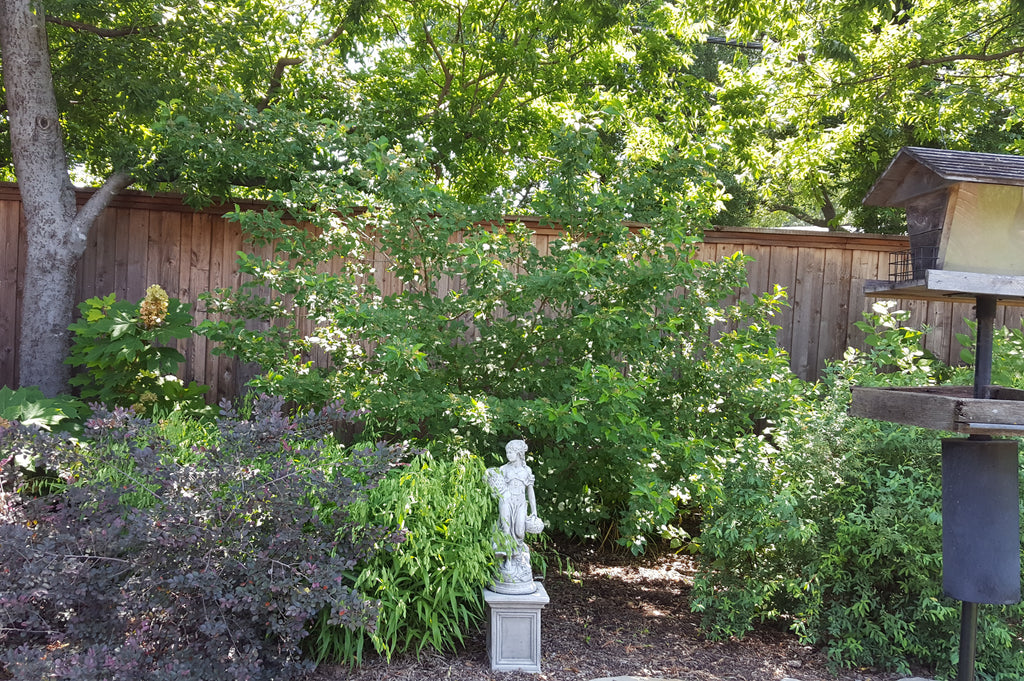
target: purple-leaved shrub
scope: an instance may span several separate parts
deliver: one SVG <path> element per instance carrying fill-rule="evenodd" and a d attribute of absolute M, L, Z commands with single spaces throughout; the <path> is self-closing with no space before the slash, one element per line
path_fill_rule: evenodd
<path fill-rule="evenodd" d="M 228 409 L 217 422 L 218 434 L 181 464 L 150 422 L 124 409 L 96 409 L 80 442 L 14 424 L 0 424 L 0 450 L 5 468 L 13 465 L 11 452 L 18 452 L 45 469 L 52 482 L 42 493 L 11 489 L 12 476 L 5 476 L 0 496 L 0 660 L 15 678 L 101 679 L 105 681 L 151 679 L 285 679 L 297 677 L 312 665 L 302 657 L 302 642 L 313 624 L 326 616 L 331 624 L 356 629 L 374 626 L 377 605 L 352 589 L 356 563 L 390 540 L 381 529 L 352 522 L 347 508 L 382 477 L 399 453 L 387 447 L 341 455 L 337 447 L 324 447 L 323 432 L 338 417 L 326 411 L 295 419 L 282 416 L 279 401 L 258 399 L 248 419 Z"/>

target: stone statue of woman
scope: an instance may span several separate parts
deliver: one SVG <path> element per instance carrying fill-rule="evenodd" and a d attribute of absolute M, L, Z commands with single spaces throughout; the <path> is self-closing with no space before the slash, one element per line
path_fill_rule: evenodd
<path fill-rule="evenodd" d="M 505 541 L 495 549 L 500 563 L 498 577 L 490 589 L 498 593 L 513 594 L 533 593 L 536 589 L 531 570 L 529 549 L 525 543 L 525 534 L 543 531 L 544 522 L 538 517 L 534 489 L 535 477 L 525 461 L 527 446 L 524 440 L 512 440 L 506 444 L 507 463 L 498 468 L 489 468 L 487 472 L 489 484 L 498 498 L 499 512 L 499 528 Z"/>

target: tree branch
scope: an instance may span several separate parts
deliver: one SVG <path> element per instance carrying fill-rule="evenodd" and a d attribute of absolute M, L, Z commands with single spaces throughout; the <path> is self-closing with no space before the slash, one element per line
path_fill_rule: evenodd
<path fill-rule="evenodd" d="M 321 47 L 325 47 L 330 45 L 340 38 L 344 33 L 344 25 L 339 25 L 332 34 L 321 43 Z"/>
<path fill-rule="evenodd" d="M 290 66 L 296 66 L 304 63 L 306 59 L 299 57 L 280 57 L 276 63 L 271 76 L 266 93 L 257 106 L 257 111 L 262 111 L 268 107 L 274 96 L 280 91 L 285 70 Z M 317 47 L 321 48 L 329 46 L 339 39 L 345 32 L 344 25 L 340 25 L 325 39 L 320 42 Z"/>
<path fill-rule="evenodd" d="M 822 196 L 822 210 L 825 224 L 824 226 L 829 227 L 837 215 L 837 212 L 829 194 L 829 193 L 823 184 L 819 184 L 819 188 Z"/>
<path fill-rule="evenodd" d="M 743 41 L 731 40 L 723 37 L 713 36 L 707 36 L 705 40 L 706 44 L 722 45 L 724 46 L 755 50 L 759 51 L 764 49 L 762 41 Z"/>
<path fill-rule="evenodd" d="M 1024 54 L 1024 46 L 1019 46 L 996 53 L 972 53 L 945 55 L 931 58 L 920 58 L 909 61 L 900 68 L 907 70 L 913 70 L 926 67 L 965 61 L 989 62 L 1003 60 L 1013 56 Z M 842 87 L 853 87 L 892 78 L 897 68 L 884 73 L 878 73 L 851 81 L 841 81 L 836 84 Z"/>
<path fill-rule="evenodd" d="M 785 204 L 771 204 L 767 206 L 769 211 L 779 211 L 787 213 L 800 220 L 814 226 L 828 228 L 828 221 L 822 218 L 813 216 L 797 207 Z"/>
<path fill-rule="evenodd" d="M 438 105 L 441 105 L 450 92 L 453 80 L 453 76 L 448 65 L 447 65 L 439 48 L 434 40 L 428 25 L 424 22 L 422 25 L 426 41 L 434 55 L 441 69 L 444 76 L 444 84 L 438 96 Z"/>
<path fill-rule="evenodd" d="M 302 64 L 305 59 L 299 58 L 282 57 L 278 59 L 271 76 L 267 91 L 257 107 L 258 112 L 266 109 L 274 95 L 281 89 L 284 72 L 287 67 Z"/>
<path fill-rule="evenodd" d="M 111 29 L 104 28 L 76 21 L 62 19 L 47 15 L 46 22 L 72 29 L 72 30 L 90 33 L 105 38 L 114 38 L 140 34 L 144 31 L 155 28 L 155 26 L 117 28 Z"/>
<path fill-rule="evenodd" d="M 79 235 L 84 245 L 89 230 L 93 223 L 117 194 L 132 183 L 133 179 L 129 173 L 118 172 L 109 176 L 104 183 L 89 199 L 76 214 L 72 222 L 71 229 L 73 234 Z"/>
<path fill-rule="evenodd" d="M 909 62 L 905 68 L 912 69 L 961 61 L 996 61 L 1024 53 L 1024 46 L 1018 46 L 998 53 L 964 54 L 949 55 L 925 59 L 916 59 Z"/>

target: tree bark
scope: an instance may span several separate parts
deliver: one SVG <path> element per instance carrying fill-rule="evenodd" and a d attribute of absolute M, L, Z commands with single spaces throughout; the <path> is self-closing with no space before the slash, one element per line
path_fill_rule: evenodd
<path fill-rule="evenodd" d="M 96 196 L 103 196 L 79 216 L 75 190 L 69 176 L 52 77 L 43 5 L 40 0 L 1 0 L 0 5 L 0 58 L 8 111 L 12 154 L 26 221 L 27 255 L 23 292 L 21 338 L 19 346 L 19 385 L 38 385 L 48 397 L 66 391 L 70 368 L 64 364 L 71 343 L 67 326 L 73 321 L 78 263 L 86 245 L 89 231 L 103 204 L 131 181 L 126 174 L 113 175 Z"/>

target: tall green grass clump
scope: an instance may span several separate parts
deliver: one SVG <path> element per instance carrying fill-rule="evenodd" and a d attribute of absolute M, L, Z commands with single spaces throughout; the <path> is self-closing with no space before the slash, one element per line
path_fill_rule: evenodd
<path fill-rule="evenodd" d="M 354 588 L 378 602 L 378 621 L 365 632 L 336 626 L 320 626 L 309 642 L 315 658 L 357 662 L 363 657 L 366 641 L 385 658 L 404 651 L 421 652 L 428 648 L 440 651 L 452 650 L 464 642 L 464 633 L 478 626 L 484 611 L 481 588 L 492 582 L 494 561 L 493 534 L 496 506 L 485 480 L 483 460 L 463 450 L 444 458 L 423 451 L 404 465 L 392 470 L 353 512 L 355 520 L 383 525 L 397 542 L 358 565 Z"/>

